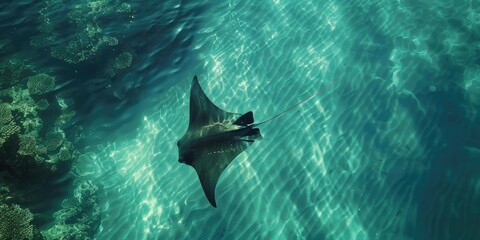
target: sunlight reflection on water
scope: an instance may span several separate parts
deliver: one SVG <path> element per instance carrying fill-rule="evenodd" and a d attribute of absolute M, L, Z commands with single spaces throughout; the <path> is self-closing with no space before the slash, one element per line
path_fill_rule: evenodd
<path fill-rule="evenodd" d="M 374 15 L 369 8 L 382 7 L 380 1 L 371 1 L 370 5 L 333 1 L 302 1 L 287 3 L 279 1 L 260 3 L 232 1 L 228 4 L 220 4 L 209 9 L 204 24 L 209 30 L 199 34 L 196 45 L 200 59 L 197 68 L 189 69 L 192 75 L 162 93 L 158 98 L 159 111 L 145 117 L 134 139 L 121 139 L 107 146 L 95 158 L 96 169 L 119 169 L 115 173 L 100 177 L 99 182 L 104 185 L 105 216 L 99 238 L 104 239 L 167 239 L 171 238 L 238 239 L 272 238 L 285 239 L 408 239 L 424 235 L 411 229 L 417 220 L 429 221 L 442 216 L 421 212 L 425 186 L 441 181 L 437 175 L 430 173 L 432 156 L 445 146 L 435 114 L 439 107 L 427 100 L 421 91 L 423 84 L 412 71 L 424 67 L 422 53 L 405 50 L 402 44 L 396 46 L 391 39 L 403 29 L 402 38 L 414 34 L 409 27 L 402 28 L 402 15 Z M 209 206 L 193 169 L 178 162 L 176 142 L 188 126 L 188 95 L 191 77 L 198 73 L 201 84 L 212 101 L 223 109 L 232 112 L 253 111 L 257 120 L 263 120 L 297 102 L 304 96 L 329 83 L 335 82 L 315 99 L 261 128 L 264 140 L 256 143 L 239 156 L 224 172 L 217 187 L 218 210 Z M 398 3 L 391 3 L 388 7 L 411 11 Z M 448 183 L 452 190 L 459 182 Z M 435 226 L 425 225 L 431 233 Z M 454 228 L 452 232 L 461 232 L 463 228 Z M 434 55 L 430 61 L 440 61 Z M 378 20 L 368 20 L 371 15 Z"/>

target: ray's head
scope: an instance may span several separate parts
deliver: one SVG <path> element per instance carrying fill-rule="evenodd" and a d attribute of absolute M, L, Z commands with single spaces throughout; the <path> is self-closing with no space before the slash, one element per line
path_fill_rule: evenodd
<path fill-rule="evenodd" d="M 189 148 L 187 145 L 186 141 L 182 138 L 183 139 L 178 140 L 177 144 L 178 148 L 178 153 L 179 159 L 177 160 L 181 163 L 184 163 L 188 165 L 191 165 L 193 157 L 193 151 L 189 150 Z"/>

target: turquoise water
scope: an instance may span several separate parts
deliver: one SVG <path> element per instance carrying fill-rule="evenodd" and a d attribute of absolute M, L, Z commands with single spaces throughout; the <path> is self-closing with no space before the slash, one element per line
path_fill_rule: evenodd
<path fill-rule="evenodd" d="M 188 3 L 181 1 L 167 1 L 160 3 L 127 2 L 133 10 L 110 12 L 88 21 L 96 22 L 103 36 L 116 36 L 119 45 L 88 53 L 99 57 L 88 57 L 83 63 L 60 63 L 58 59 L 42 60 L 44 49 L 69 39 L 81 26 L 38 48 L 36 54 L 27 58 L 54 69 L 62 84 L 57 87 L 58 92 L 66 91 L 74 98 L 77 115 L 74 123 L 85 127 L 86 141 L 72 169 L 74 176 L 98 186 L 101 217 L 96 239 L 480 239 L 480 206 L 480 2 L 472 0 L 450 1 L 308 1 L 240 1 L 231 0 Z M 321 88 L 318 96 L 283 116 L 260 127 L 264 140 L 255 143 L 233 161 L 220 178 L 216 190 L 217 208 L 210 207 L 193 168 L 178 162 L 177 141 L 187 130 L 190 84 L 194 75 L 198 75 L 200 83 L 211 100 L 226 111 L 243 113 L 252 110 L 257 121 L 267 119 Z M 68 7 L 49 0 L 52 21 L 62 21 L 62 12 L 69 12 L 77 1 L 70 1 Z M 132 54 L 131 64 L 124 68 L 117 66 L 113 77 L 109 63 L 121 52 Z M 22 8 L 35 12 L 46 6 L 27 2 Z M 30 47 L 15 46 L 10 52 L 29 53 Z M 96 1 L 100 3 L 123 5 L 116 1 Z"/>

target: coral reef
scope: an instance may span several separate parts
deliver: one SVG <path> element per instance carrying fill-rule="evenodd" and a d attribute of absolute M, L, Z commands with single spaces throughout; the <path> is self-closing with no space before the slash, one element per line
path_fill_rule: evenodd
<path fill-rule="evenodd" d="M 75 190 L 72 198 L 65 199 L 62 203 L 62 209 L 54 213 L 55 224 L 51 227 L 43 231 L 42 234 L 46 239 L 92 239 L 92 237 L 98 229 L 100 218 L 100 208 L 98 204 L 98 188 L 87 181 L 79 181 Z"/>
<path fill-rule="evenodd" d="M 61 146 L 64 141 L 64 136 L 63 132 L 58 131 L 56 132 L 48 132 L 46 135 L 46 146 L 48 151 L 54 151 L 59 147 Z"/>
<path fill-rule="evenodd" d="M 103 64 L 100 68 L 106 70 L 108 75 L 114 76 L 119 73 L 125 73 L 132 64 L 135 55 L 133 49 L 125 50 L 126 46 L 121 41 L 126 36 L 113 34 L 103 20 L 113 16 L 124 19 L 126 28 L 131 22 L 132 6 L 119 0 L 80 1 L 70 4 L 57 0 L 47 0 L 40 3 L 38 34 L 30 37 L 30 45 L 40 52 L 46 51 L 48 56 L 60 60 L 64 68 L 56 66 L 47 70 L 43 64 L 34 65 L 19 53 L 6 59 L 3 54 L 0 63 L 0 239 L 93 239 L 98 229 L 100 218 L 100 209 L 98 203 L 98 188 L 91 183 L 71 174 L 71 168 L 81 155 L 78 146 L 82 144 L 85 136 L 82 126 L 73 124 L 77 113 L 72 108 L 73 103 L 67 94 L 60 93 L 66 82 L 57 84 L 60 79 L 57 74 L 56 68 L 68 69 L 68 64 L 79 64 L 79 69 L 102 58 Z M 14 47 L 10 39 L 0 39 L 0 51 L 5 52 L 12 51 Z M 37 206 L 42 202 L 52 200 L 47 209 Z M 106 52 L 115 52 L 119 55 L 106 56 Z"/>
<path fill-rule="evenodd" d="M 36 105 L 37 109 L 41 111 L 46 110 L 50 105 L 48 101 L 44 99 L 42 99 L 38 101 L 37 100 Z"/>
<path fill-rule="evenodd" d="M 43 73 L 36 75 L 28 78 L 28 82 L 27 84 L 30 94 L 37 95 L 44 94 L 49 92 L 53 90 L 55 86 L 55 78 Z"/>
<path fill-rule="evenodd" d="M 125 72 L 126 69 L 130 67 L 133 61 L 134 57 L 134 53 L 131 51 L 127 51 L 119 54 L 112 60 L 107 63 L 107 67 L 105 71 L 106 73 L 109 77 L 113 77 L 117 75 L 117 73 L 121 72 Z"/>
<path fill-rule="evenodd" d="M 70 152 L 67 148 L 64 148 L 60 149 L 60 150 L 58 154 L 58 160 L 62 161 L 66 161 L 70 159 L 71 159 L 72 156 Z"/>
<path fill-rule="evenodd" d="M 7 124 L 12 121 L 13 117 L 11 112 L 10 107 L 9 105 L 4 103 L 0 103 L 0 124 L 3 125 Z"/>
<path fill-rule="evenodd" d="M 45 147 L 37 144 L 37 141 L 35 136 L 29 135 L 22 135 L 21 137 L 20 135 L 20 140 L 18 153 L 19 155 L 36 157 L 34 156 L 46 154 L 46 152 L 47 152 Z"/>
<path fill-rule="evenodd" d="M 66 127 L 75 115 L 75 111 L 71 110 L 72 101 L 59 96 L 53 92 L 56 86 L 55 76 L 37 71 L 31 66 L 22 61 L 12 59 L 0 62 L 0 214 L 0 239 L 56 239 L 84 239 L 91 239 L 97 230 L 99 218 L 99 212 L 96 195 L 97 189 L 91 184 L 78 190 L 81 193 L 72 200 L 75 204 L 69 205 L 77 210 L 70 210 L 63 207 L 55 217 L 52 213 L 61 206 L 57 205 L 55 209 L 43 209 L 24 208 L 28 206 L 36 206 L 52 197 L 56 202 L 68 196 L 68 189 L 59 190 L 64 195 L 44 190 L 57 188 L 60 181 L 63 188 L 71 188 L 66 183 L 72 183 L 68 176 L 73 162 L 79 157 L 79 152 L 71 141 L 78 142 L 83 133 L 81 126 L 77 126 L 68 133 Z M 66 220 L 58 214 L 75 211 L 78 218 Z M 40 231 L 49 228 L 51 235 L 41 236 Z M 54 235 L 55 231 L 59 231 L 64 235 Z"/>
<path fill-rule="evenodd" d="M 27 77 L 32 76 L 33 72 L 32 66 L 28 65 L 24 61 L 14 58 L 10 58 L 12 59 L 4 60 L 0 61 L 0 89 L 6 89 L 18 85 L 20 81 Z"/>
<path fill-rule="evenodd" d="M 33 218 L 33 214 L 27 209 L 23 209 L 18 205 L 15 204 L 11 205 L 2 204 L 0 207 L 0 239 L 33 239 L 33 227 L 30 223 Z"/>
<path fill-rule="evenodd" d="M 9 104 L 1 103 L 0 104 L 0 148 L 6 140 L 15 134 L 19 132 L 20 128 L 17 126 L 13 120 L 13 117 L 10 108 Z"/>
<path fill-rule="evenodd" d="M 61 114 L 57 119 L 55 122 L 55 125 L 58 126 L 63 126 L 69 122 L 75 115 L 76 114 L 75 111 L 67 110 L 63 110 Z"/>
<path fill-rule="evenodd" d="M 0 50 L 4 49 L 5 48 L 10 44 L 10 40 L 6 39 L 1 39 L 0 42 Z"/>
<path fill-rule="evenodd" d="M 98 20 L 101 17 L 115 14 L 128 13 L 132 11 L 130 5 L 126 3 L 120 3 L 116 0 L 84 1 L 77 2 L 70 8 L 63 8 L 63 1 L 50 0 L 45 2 L 45 6 L 40 12 L 38 31 L 39 29 L 40 34 L 32 37 L 30 43 L 32 46 L 39 47 L 50 44 L 54 45 L 51 49 L 51 56 L 71 64 L 76 64 L 92 58 L 103 48 L 118 45 L 118 40 L 115 36 L 110 36 L 106 33 Z M 68 16 L 65 22 L 70 22 L 72 28 L 77 30 L 73 32 L 62 32 L 58 31 L 58 22 L 51 19 L 51 13 L 59 10 L 57 9 L 64 9 L 64 16 Z M 67 39 L 69 40 L 58 43 L 58 39 Z"/>
<path fill-rule="evenodd" d="M 3 181 L 0 181 L 0 204 L 5 203 L 10 199 L 12 198 L 8 195 L 10 195 L 10 191 L 8 187 L 8 185 L 7 187 Z"/>
<path fill-rule="evenodd" d="M 130 66 L 132 62 L 132 54 L 128 52 L 124 52 L 120 54 L 115 58 L 115 62 L 114 64 L 115 68 L 120 69 L 124 69 Z"/>
<path fill-rule="evenodd" d="M 58 45 L 51 48 L 51 53 L 52 57 L 57 58 L 69 63 L 74 64 L 84 61 L 95 55 L 101 45 L 97 37 L 87 39 L 79 39 L 73 40 L 65 44 Z M 82 36 L 77 37 L 81 38 Z"/>
<path fill-rule="evenodd" d="M 114 46 L 118 45 L 118 39 L 114 37 L 105 37 L 104 40 L 105 43 L 110 46 Z"/>

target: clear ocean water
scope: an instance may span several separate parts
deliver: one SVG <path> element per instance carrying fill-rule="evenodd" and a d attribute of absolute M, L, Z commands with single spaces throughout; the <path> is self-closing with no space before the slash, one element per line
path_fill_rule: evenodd
<path fill-rule="evenodd" d="M 85 138 L 71 171 L 74 178 L 84 180 L 98 187 L 98 201 L 101 212 L 95 239 L 480 239 L 480 2 L 475 0 L 382 1 L 378 0 L 248 0 L 205 1 L 53 0 L 39 1 L 23 0 L 0 2 L 1 60 L 22 59 L 53 75 L 57 80 L 54 94 L 65 96 L 76 113 L 67 129 L 82 126 Z M 320 89 L 319 95 L 279 118 L 260 127 L 263 137 L 235 159 L 222 175 L 216 188 L 217 208 L 213 208 L 206 199 L 194 169 L 178 162 L 177 140 L 184 134 L 188 126 L 190 84 L 194 75 L 198 75 L 200 83 L 212 101 L 226 111 L 243 113 L 252 110 L 257 121 L 267 119 Z"/>

